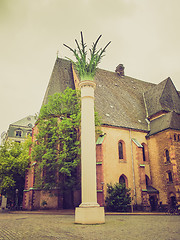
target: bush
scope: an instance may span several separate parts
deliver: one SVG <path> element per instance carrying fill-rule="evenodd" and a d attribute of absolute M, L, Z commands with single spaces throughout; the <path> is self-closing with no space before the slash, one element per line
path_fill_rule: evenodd
<path fill-rule="evenodd" d="M 113 184 L 108 184 L 107 187 L 107 191 L 108 195 L 105 200 L 107 208 L 108 211 L 117 212 L 124 212 L 128 211 L 128 210 L 130 206 L 131 200 L 130 193 L 130 189 L 128 188 L 126 188 L 125 184 L 115 183 L 117 184 L 111 185 Z"/>

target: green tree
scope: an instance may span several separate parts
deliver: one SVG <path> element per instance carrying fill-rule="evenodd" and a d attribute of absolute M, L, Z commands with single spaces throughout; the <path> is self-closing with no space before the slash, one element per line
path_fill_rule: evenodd
<path fill-rule="evenodd" d="M 69 88 L 67 88 L 64 92 L 55 94 L 49 97 L 48 103 L 41 108 L 37 124 L 38 133 L 35 137 L 36 139 L 32 147 L 31 156 L 31 161 L 36 162 L 35 167 L 35 187 L 39 189 L 51 191 L 52 189 L 56 188 L 60 189 L 59 194 L 66 198 L 67 194 L 72 194 L 72 202 L 73 200 L 73 190 L 80 190 L 80 122 L 81 118 L 80 97 L 80 92 Z M 97 112 L 95 112 L 95 122 L 96 126 L 100 126 L 100 121 Z M 97 127 L 97 134 L 102 133 Z"/>
<path fill-rule="evenodd" d="M 78 135 L 80 124 L 80 104 L 79 93 L 71 88 L 67 88 L 63 93 L 56 93 L 49 97 L 48 103 L 41 108 L 40 113 L 37 124 L 38 129 L 38 133 L 36 137 L 36 141 L 33 145 L 32 152 L 32 161 L 36 161 L 37 165 L 35 169 L 35 186 L 39 188 L 49 190 L 58 187 L 64 191 L 69 189 L 78 188 L 78 175 L 77 168 L 79 164 L 80 160 L 80 143 Z"/>
<path fill-rule="evenodd" d="M 107 187 L 107 191 L 108 195 L 106 198 L 106 203 L 107 209 L 108 211 L 119 212 L 124 212 L 128 211 L 131 202 L 130 193 L 130 189 L 126 188 L 125 184 L 115 183 L 117 184 L 111 185 L 113 184 L 108 184 Z"/>
<path fill-rule="evenodd" d="M 18 190 L 19 204 L 20 202 L 21 204 L 24 187 L 25 177 L 25 172 L 28 167 L 29 161 L 29 148 L 31 144 L 31 140 L 29 139 L 23 143 L 11 142 L 6 142 L 4 145 L 0 146 L 0 193 L 7 196 L 9 200 L 14 201 L 15 201 L 16 191 L 17 188 Z"/>

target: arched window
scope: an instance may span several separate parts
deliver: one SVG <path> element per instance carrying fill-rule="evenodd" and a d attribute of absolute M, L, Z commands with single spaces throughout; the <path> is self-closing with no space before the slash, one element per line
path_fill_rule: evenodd
<path fill-rule="evenodd" d="M 118 144 L 118 147 L 119 159 L 121 159 L 125 160 L 125 145 L 124 141 L 120 140 Z"/>
<path fill-rule="evenodd" d="M 121 184 L 125 184 L 127 188 L 127 178 L 123 173 L 119 178 L 119 183 Z"/>
<path fill-rule="evenodd" d="M 125 179 L 123 175 L 121 175 L 119 179 L 119 183 L 121 184 L 125 184 Z"/>
<path fill-rule="evenodd" d="M 169 151 L 167 149 L 165 150 L 166 162 L 170 162 L 170 160 Z"/>
<path fill-rule="evenodd" d="M 177 139 L 177 135 L 175 133 L 174 135 L 174 141 L 178 140 Z"/>

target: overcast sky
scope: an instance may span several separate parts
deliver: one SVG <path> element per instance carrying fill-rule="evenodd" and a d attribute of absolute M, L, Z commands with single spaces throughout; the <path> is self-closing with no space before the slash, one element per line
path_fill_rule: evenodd
<path fill-rule="evenodd" d="M 101 33 L 103 35 L 98 47 L 103 47 L 108 41 L 112 41 L 111 45 L 107 48 L 106 55 L 99 67 L 107 70 L 114 71 L 117 65 L 121 63 L 125 65 L 125 75 L 149 82 L 158 83 L 170 76 L 179 91 L 180 89 L 180 1 L 178 0 L 0 0 L 0 133 L 7 130 L 10 124 L 21 119 L 29 115 L 33 115 L 39 111 L 41 106 L 42 102 L 57 55 L 57 51 L 59 51 L 59 57 L 72 57 L 71 53 L 63 45 L 63 43 L 75 47 L 74 39 L 80 40 L 80 31 L 83 31 L 85 40 L 89 47 L 97 38 Z"/>

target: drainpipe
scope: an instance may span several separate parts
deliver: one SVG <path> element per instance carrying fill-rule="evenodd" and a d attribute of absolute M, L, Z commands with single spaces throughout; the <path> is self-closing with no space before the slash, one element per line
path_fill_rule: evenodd
<path fill-rule="evenodd" d="M 148 125 L 148 131 L 150 131 L 150 121 L 148 119 L 148 113 L 147 106 L 145 98 L 145 94 L 143 92 L 143 98 L 145 107 L 146 115 L 146 119 L 145 119 Z"/>
<path fill-rule="evenodd" d="M 136 190 L 135 179 L 134 164 L 133 151 L 132 140 L 131 133 L 131 129 L 129 130 L 130 134 L 130 138 L 131 146 L 131 151 L 132 165 L 133 180 L 134 194 L 135 204 L 137 204 Z"/>

